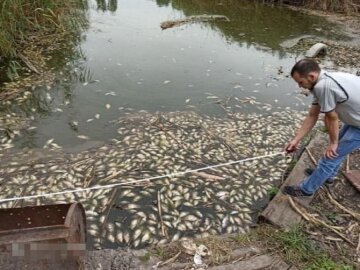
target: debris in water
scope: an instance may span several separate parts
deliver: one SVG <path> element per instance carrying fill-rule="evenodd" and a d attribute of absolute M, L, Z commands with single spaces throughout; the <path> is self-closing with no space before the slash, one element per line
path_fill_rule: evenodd
<path fill-rule="evenodd" d="M 88 137 L 89 136 L 81 135 L 76 136 L 80 139 L 87 140 L 91 139 Z"/>

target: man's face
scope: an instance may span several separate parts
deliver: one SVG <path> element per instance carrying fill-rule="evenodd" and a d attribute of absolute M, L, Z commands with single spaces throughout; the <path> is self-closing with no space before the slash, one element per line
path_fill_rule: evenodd
<path fill-rule="evenodd" d="M 312 89 L 316 83 L 318 77 L 318 73 L 314 72 L 312 72 L 304 76 L 302 76 L 297 72 L 295 72 L 292 77 L 298 83 L 299 87 L 304 88 L 309 90 L 313 90 Z"/>

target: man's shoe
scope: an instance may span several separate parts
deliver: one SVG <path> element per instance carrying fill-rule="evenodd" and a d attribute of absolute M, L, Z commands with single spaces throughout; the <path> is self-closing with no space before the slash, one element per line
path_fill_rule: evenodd
<path fill-rule="evenodd" d="M 305 175 L 309 176 L 313 173 L 315 169 L 310 168 L 306 168 L 304 172 L 305 172 Z M 335 180 L 334 178 L 331 178 L 327 179 L 325 183 L 326 185 L 330 185 L 334 184 Z"/>
<path fill-rule="evenodd" d="M 308 197 L 312 196 L 312 194 L 308 194 L 302 191 L 300 187 L 298 186 L 285 186 L 282 190 L 283 193 L 287 195 L 289 195 L 293 197 Z"/>

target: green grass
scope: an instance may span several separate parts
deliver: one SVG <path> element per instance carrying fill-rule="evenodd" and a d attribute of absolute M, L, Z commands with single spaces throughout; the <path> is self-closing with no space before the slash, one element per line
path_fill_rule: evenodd
<path fill-rule="evenodd" d="M 279 192 L 279 188 L 275 186 L 274 186 L 270 188 L 267 192 L 270 197 L 271 198 L 272 198 Z"/>
<path fill-rule="evenodd" d="M 150 259 L 150 253 L 148 252 L 146 253 L 142 256 L 140 256 L 138 257 L 140 261 L 144 262 L 148 262 Z"/>
<path fill-rule="evenodd" d="M 336 263 L 327 256 L 323 255 L 325 256 L 320 256 L 315 260 L 317 261 L 313 262 L 311 266 L 305 268 L 305 270 L 351 270 L 354 268 L 351 266 L 347 265 L 340 263 L 341 264 Z"/>
<path fill-rule="evenodd" d="M 155 255 L 161 258 L 165 258 L 167 256 L 167 252 L 165 248 L 161 247 L 156 247 L 155 251 L 154 252 Z"/>
<path fill-rule="evenodd" d="M 315 270 L 348 270 L 353 269 L 352 266 L 339 262 L 333 261 L 328 253 L 319 247 L 311 240 L 307 236 L 302 227 L 295 227 L 288 231 L 279 230 L 269 225 L 261 225 L 256 229 L 245 235 L 238 235 L 233 237 L 232 239 L 241 245 L 245 245 L 257 243 L 261 249 L 266 249 L 267 252 L 279 254 L 287 263 L 296 265 L 300 269 Z"/>

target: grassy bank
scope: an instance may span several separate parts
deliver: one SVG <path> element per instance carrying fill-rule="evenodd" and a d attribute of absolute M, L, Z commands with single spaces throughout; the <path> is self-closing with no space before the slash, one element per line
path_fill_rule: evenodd
<path fill-rule="evenodd" d="M 294 0 L 286 1 L 282 0 L 278 1 L 270 0 L 271 1 L 265 0 L 265 2 L 270 2 L 274 3 L 287 4 L 291 5 L 302 6 L 306 8 L 325 11 L 336 12 L 343 12 L 348 14 L 355 13 L 359 13 L 360 11 L 360 1 L 358 0 Z"/>
<path fill-rule="evenodd" d="M 325 11 L 339 12 L 352 13 L 358 13 L 360 10 L 360 1 L 358 0 L 311 0 L 306 0 L 302 2 L 304 2 L 305 6 L 311 9 L 317 9 Z"/>
<path fill-rule="evenodd" d="M 54 0 L 2 0 L 0 8 L 0 61 L 2 68 L 6 70 L 7 78 L 9 80 L 15 79 L 22 67 L 26 66 L 34 72 L 38 71 L 37 60 L 42 58 L 43 54 L 47 52 L 55 45 L 57 40 L 62 36 L 69 33 L 77 33 L 86 23 L 86 18 L 85 13 L 87 0 L 72 0 L 68 1 Z"/>

